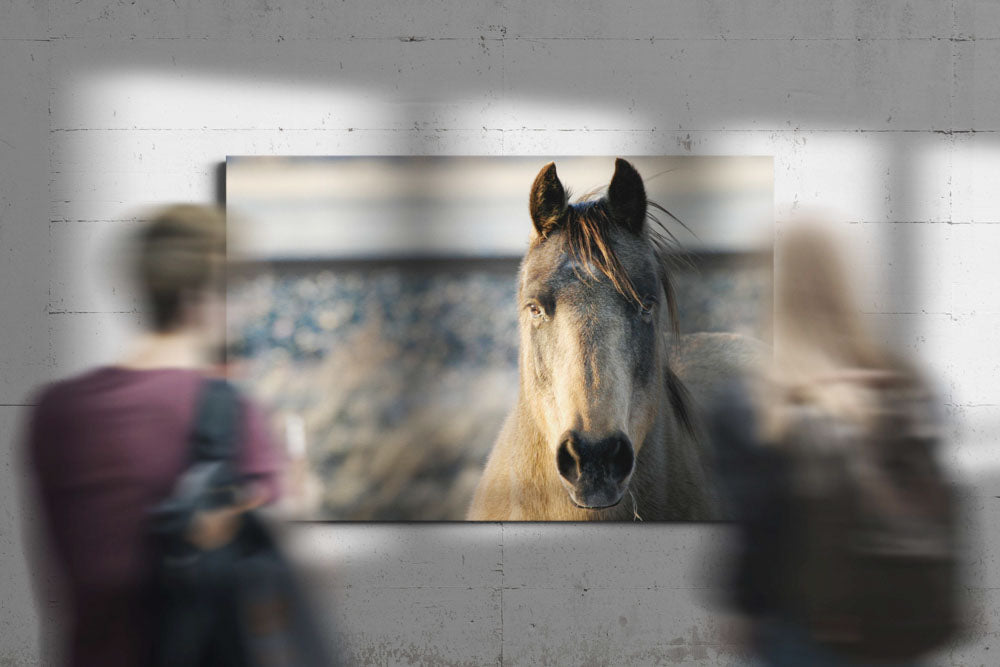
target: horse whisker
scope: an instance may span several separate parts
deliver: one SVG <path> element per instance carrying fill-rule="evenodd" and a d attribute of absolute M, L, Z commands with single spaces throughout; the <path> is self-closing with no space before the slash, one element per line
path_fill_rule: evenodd
<path fill-rule="evenodd" d="M 637 503 L 634 494 L 630 488 L 629 493 L 632 499 L 633 507 L 633 514 L 634 520 L 643 521 L 642 517 L 638 514 L 637 509 Z"/>

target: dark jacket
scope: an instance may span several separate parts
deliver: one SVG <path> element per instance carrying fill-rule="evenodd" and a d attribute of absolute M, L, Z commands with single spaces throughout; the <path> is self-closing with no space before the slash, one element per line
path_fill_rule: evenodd
<path fill-rule="evenodd" d="M 739 612 L 756 617 L 778 615 L 785 611 L 781 581 L 789 551 L 790 498 L 789 465 L 779 452 L 763 445 L 758 439 L 758 419 L 745 382 L 735 382 L 723 390 L 709 412 L 709 430 L 714 447 L 718 477 L 721 487 L 725 515 L 735 521 L 737 536 L 732 570 L 724 585 L 728 590 L 729 601 Z"/>

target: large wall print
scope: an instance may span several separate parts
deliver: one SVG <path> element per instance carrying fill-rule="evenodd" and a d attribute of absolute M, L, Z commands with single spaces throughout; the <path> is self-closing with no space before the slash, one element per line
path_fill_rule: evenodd
<path fill-rule="evenodd" d="M 229 219 L 228 368 L 238 383 L 265 405 L 289 460 L 284 509 L 301 519 L 364 521 L 513 520 L 723 520 L 700 432 L 701 411 L 718 385 L 766 352 L 771 275 L 773 176 L 770 157 L 542 157 L 229 157 L 226 169 L 226 202 Z"/>

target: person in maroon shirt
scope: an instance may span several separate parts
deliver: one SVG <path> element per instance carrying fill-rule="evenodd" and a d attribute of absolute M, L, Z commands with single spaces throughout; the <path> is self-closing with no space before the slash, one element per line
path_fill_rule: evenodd
<path fill-rule="evenodd" d="M 145 665 L 151 661 L 151 613 L 147 590 L 153 562 L 145 539 L 148 510 L 167 497 L 190 461 L 189 437 L 202 382 L 211 373 L 212 353 L 221 343 L 224 308 L 222 285 L 225 251 L 225 220 L 216 208 L 181 205 L 163 210 L 138 236 L 135 253 L 138 282 L 150 306 L 153 327 L 139 338 L 130 353 L 118 362 L 51 385 L 40 391 L 29 423 L 26 460 L 34 475 L 53 561 L 61 568 L 70 601 L 68 655 L 71 665 Z M 246 480 L 239 506 L 196 515 L 188 538 L 202 549 L 223 546 L 235 533 L 241 512 L 277 498 L 280 461 L 261 411 L 243 398 L 243 420 L 236 464 Z"/>

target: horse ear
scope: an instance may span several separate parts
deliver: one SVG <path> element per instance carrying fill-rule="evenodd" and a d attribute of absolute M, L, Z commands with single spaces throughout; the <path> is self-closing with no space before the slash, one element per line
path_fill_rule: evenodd
<path fill-rule="evenodd" d="M 531 189 L 529 205 L 531 217 L 537 234 L 544 238 L 560 224 L 566 209 L 566 193 L 557 175 L 555 164 L 551 162 L 542 168 L 536 177 Z"/>
<path fill-rule="evenodd" d="M 612 214 L 618 219 L 631 231 L 636 234 L 641 234 L 644 227 L 647 207 L 647 202 L 645 190 L 642 178 L 633 166 L 626 160 L 617 157 L 615 164 L 615 171 L 609 186 L 607 198 Z"/>

